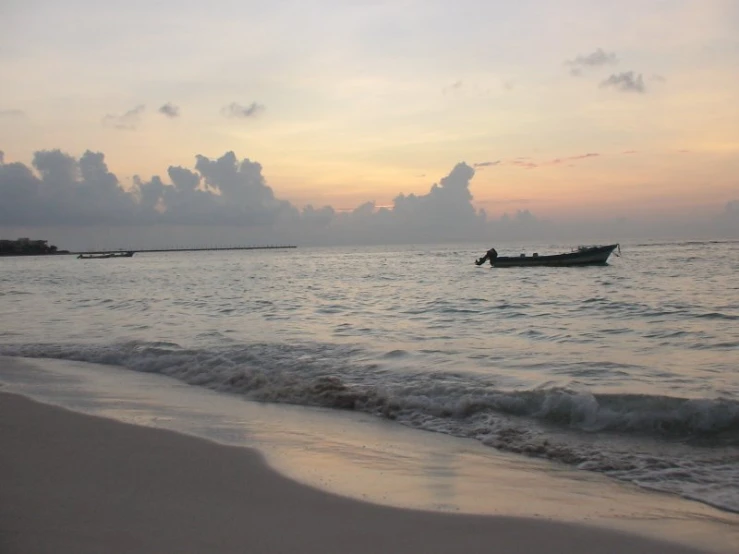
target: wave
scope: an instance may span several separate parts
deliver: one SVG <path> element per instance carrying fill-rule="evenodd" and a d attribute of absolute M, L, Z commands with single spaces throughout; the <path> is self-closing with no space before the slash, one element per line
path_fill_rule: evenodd
<path fill-rule="evenodd" d="M 133 342 L 106 345 L 33 344 L 0 346 L 0 354 L 30 357 L 53 358 L 120 366 L 137 371 L 163 374 L 192 384 L 257 400 L 363 411 L 393 419 L 422 415 L 445 419 L 465 420 L 487 414 L 533 419 L 552 426 L 585 432 L 613 432 L 669 439 L 706 439 L 721 436 L 721 445 L 735 436 L 739 446 L 739 401 L 727 398 L 687 398 L 640 394 L 594 393 L 585 389 L 558 387 L 543 387 L 527 390 L 508 390 L 495 387 L 495 377 L 476 374 L 385 370 L 380 364 L 410 356 L 404 349 L 388 352 L 369 362 L 367 353 L 358 347 L 316 343 L 302 344 L 263 343 L 202 350 L 184 349 L 171 342 Z"/>
<path fill-rule="evenodd" d="M 649 242 L 637 243 L 635 247 L 653 247 L 676 246 L 701 246 L 719 244 L 733 244 L 739 242 L 739 241 L 732 239 L 725 239 L 721 240 L 681 240 L 656 242 Z"/>
<path fill-rule="evenodd" d="M 130 342 L 105 345 L 55 344 L 0 344 L 0 355 L 63 359 L 124 367 L 131 370 L 167 375 L 193 385 L 242 396 L 250 400 L 295 404 L 370 413 L 411 427 L 474 439 L 501 450 L 558 461 L 586 470 L 596 471 L 649 488 L 675 493 L 727 510 L 739 511 L 739 402 L 728 398 L 684 398 L 641 394 L 601 394 L 583 389 L 547 386 L 524 390 L 509 390 L 496 387 L 497 376 L 443 371 L 412 371 L 397 363 L 412 354 L 403 350 L 394 350 L 378 356 L 355 346 L 313 343 L 301 344 L 261 343 L 205 349 L 186 349 L 170 342 Z"/>
<path fill-rule="evenodd" d="M 707 313 L 698 314 L 694 317 L 702 319 L 708 319 L 727 320 L 732 321 L 739 320 L 739 315 L 731 314 L 727 314 L 720 312 L 711 312 Z"/>
<path fill-rule="evenodd" d="M 658 307 L 639 302 L 631 302 L 610 299 L 602 296 L 598 296 L 584 299 L 575 311 L 584 312 L 595 310 L 609 312 L 624 318 L 633 318 L 643 320 L 668 320 L 676 322 L 694 319 L 704 320 L 731 321 L 739 320 L 739 313 L 729 313 L 730 310 L 736 312 L 739 306 L 735 305 L 723 307 L 724 311 L 715 310 L 709 311 L 701 311 L 697 308 L 686 305 L 679 305 L 663 303 Z"/>

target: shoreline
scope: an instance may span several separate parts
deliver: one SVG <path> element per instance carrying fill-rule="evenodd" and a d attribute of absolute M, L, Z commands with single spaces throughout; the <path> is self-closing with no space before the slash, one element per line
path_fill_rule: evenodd
<path fill-rule="evenodd" d="M 309 552 L 341 551 L 361 553 L 398 552 L 563 552 L 698 553 L 699 549 L 586 525 L 517 517 L 464 515 L 381 506 L 328 493 L 288 479 L 270 468 L 259 453 L 248 448 L 227 446 L 161 429 L 142 427 L 43 404 L 17 394 L 0 392 L 0 442 L 5 446 L 0 461 L 0 473 L 5 479 L 4 493 L 0 501 L 0 550 L 9 554 L 32 552 L 78 553 L 93 552 Z"/>

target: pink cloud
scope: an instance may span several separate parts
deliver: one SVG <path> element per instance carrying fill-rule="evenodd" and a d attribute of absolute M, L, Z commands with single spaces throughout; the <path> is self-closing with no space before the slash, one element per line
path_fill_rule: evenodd
<path fill-rule="evenodd" d="M 535 162 L 525 161 L 529 158 L 518 158 L 510 162 L 510 164 L 515 166 L 520 167 L 527 169 L 532 169 L 538 167 L 538 164 L 534 163 Z"/>
<path fill-rule="evenodd" d="M 560 158 L 556 158 L 549 160 L 539 162 L 527 161 L 532 158 L 526 157 L 519 157 L 506 163 L 526 169 L 534 169 L 542 166 L 555 165 L 560 165 L 566 162 L 601 156 L 599 153 L 590 152 L 588 153 Z M 572 166 L 572 164 L 568 164 L 568 166 Z"/>

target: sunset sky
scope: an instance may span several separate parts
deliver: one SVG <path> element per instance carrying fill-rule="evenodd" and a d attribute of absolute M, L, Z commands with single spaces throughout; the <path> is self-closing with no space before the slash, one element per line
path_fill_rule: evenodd
<path fill-rule="evenodd" d="M 470 185 L 474 206 L 493 216 L 525 209 L 549 219 L 672 216 L 718 213 L 739 196 L 739 3 L 735 0 L 593 0 L 445 1 L 435 0 L 193 1 L 4 0 L 0 4 L 0 146 L 6 162 L 30 163 L 36 150 L 59 149 L 77 158 L 87 150 L 104 153 L 107 165 L 125 187 L 132 186 L 134 177 L 166 176 L 169 165 L 192 167 L 197 154 L 217 159 L 228 151 L 261 164 L 266 181 L 276 195 L 298 207 L 331 205 L 337 211 L 352 209 L 367 201 L 389 206 L 398 194 L 424 194 L 460 161 L 477 169 Z"/>

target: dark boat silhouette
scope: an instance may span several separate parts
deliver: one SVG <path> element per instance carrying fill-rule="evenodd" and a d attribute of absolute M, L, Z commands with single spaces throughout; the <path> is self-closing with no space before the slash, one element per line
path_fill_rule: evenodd
<path fill-rule="evenodd" d="M 613 244 L 602 246 L 582 246 L 571 252 L 560 254 L 540 256 L 536 253 L 530 256 L 522 255 L 515 257 L 510 257 L 500 256 L 490 261 L 492 267 L 547 266 L 573 266 L 606 265 L 609 257 L 614 250 L 618 248 L 620 253 L 620 248 L 619 244 Z M 482 265 L 486 260 L 485 256 L 475 261 L 476 265 Z"/>
<path fill-rule="evenodd" d="M 80 254 L 76 257 L 79 259 L 98 259 L 121 258 L 128 258 L 133 257 L 135 251 L 122 251 L 120 252 L 106 252 L 86 254 Z"/>

